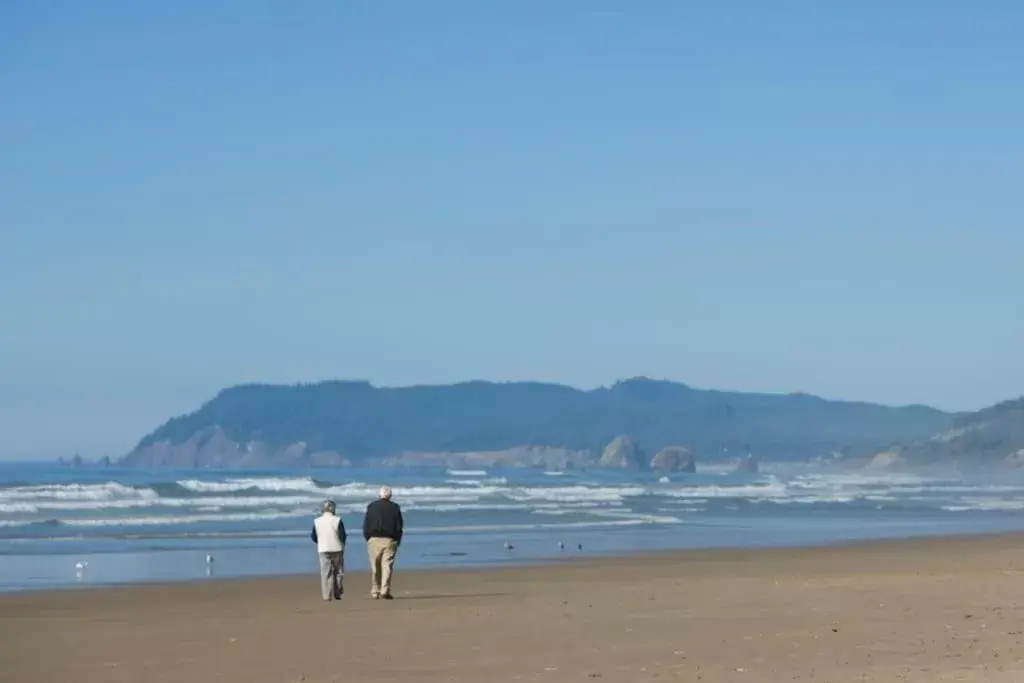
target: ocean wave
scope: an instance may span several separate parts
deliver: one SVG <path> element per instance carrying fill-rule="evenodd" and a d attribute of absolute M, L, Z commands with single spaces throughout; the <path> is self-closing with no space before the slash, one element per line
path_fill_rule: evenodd
<path fill-rule="evenodd" d="M 248 513 L 218 514 L 203 514 L 172 516 L 126 517 L 106 518 L 72 518 L 59 520 L 60 525 L 75 527 L 99 527 L 116 526 L 125 527 L 186 525 L 191 524 L 259 521 L 267 521 L 295 517 L 309 516 L 311 512 L 307 509 L 286 511 L 268 511 Z"/>
<path fill-rule="evenodd" d="M 476 488 L 492 486 L 505 486 L 509 483 L 505 477 L 493 477 L 482 479 L 447 479 L 442 483 L 453 485 L 463 486 Z"/>
<path fill-rule="evenodd" d="M 972 498 L 974 499 L 964 499 L 954 504 L 941 506 L 941 509 L 948 512 L 976 512 L 1020 511 L 1024 509 L 1024 500 L 986 499 Z"/>
<path fill-rule="evenodd" d="M 921 509 L 955 512 L 1024 510 L 1024 477 L 971 481 L 885 473 L 807 473 L 785 476 L 779 473 L 740 478 L 685 478 L 680 481 L 610 481 L 603 477 L 549 479 L 536 472 L 489 476 L 487 470 L 449 470 L 445 476 L 392 486 L 396 498 L 415 520 L 417 513 L 429 514 L 427 524 L 441 524 L 486 512 L 479 522 L 506 519 L 510 522 L 544 519 L 631 521 L 646 513 L 655 520 L 672 513 L 688 516 L 698 511 L 714 514 L 751 506 L 852 506 L 865 510 L 875 503 L 879 509 Z M 378 494 L 378 486 L 364 481 L 322 481 L 309 476 L 223 476 L 198 474 L 195 478 L 134 484 L 115 482 L 63 484 L 9 483 L 0 488 L 0 525 L 8 530 L 31 524 L 58 523 L 83 527 L 151 526 L 204 523 L 273 528 L 266 520 L 313 515 L 323 499 L 332 498 L 350 526 Z"/>
<path fill-rule="evenodd" d="M 505 491 L 504 495 L 514 500 L 525 501 L 548 501 L 564 503 L 569 503 L 589 501 L 604 501 L 608 502 L 621 501 L 626 497 L 645 495 L 649 490 L 639 486 L 600 487 L 594 487 L 579 485 L 563 487 L 523 487 L 511 488 Z"/>
<path fill-rule="evenodd" d="M 30 514 L 38 512 L 38 508 L 30 503 L 0 503 L 0 514 Z"/>
<path fill-rule="evenodd" d="M 522 511 L 529 510 L 527 506 L 522 504 L 506 503 L 505 504 L 493 502 L 489 503 L 481 503 L 467 502 L 465 503 L 415 503 L 403 506 L 403 510 L 409 511 L 430 512 L 453 512 L 490 511 Z"/>
<path fill-rule="evenodd" d="M 667 489 L 659 491 L 662 495 L 673 498 L 702 498 L 707 499 L 714 498 L 718 499 L 725 498 L 778 498 L 790 495 L 790 491 L 785 483 L 780 481 L 769 481 L 764 483 L 748 484 L 731 486 L 727 485 L 716 485 L 694 486 L 678 489 Z"/>
<path fill-rule="evenodd" d="M 176 481 L 177 485 L 186 490 L 198 493 L 227 493 L 248 491 L 285 492 L 320 492 L 325 486 L 311 477 L 285 478 L 271 478 L 245 478 L 229 479 L 222 481 L 208 481 L 193 479 Z"/>
<path fill-rule="evenodd" d="M 821 495 L 801 496 L 773 497 L 750 498 L 749 502 L 753 503 L 788 504 L 800 505 L 821 504 L 848 504 L 865 497 L 859 496 L 832 494 L 819 494 Z"/>
<path fill-rule="evenodd" d="M 17 530 L 13 536 L 0 535 L 3 541 L 81 542 L 84 537 L 79 534 L 55 534 L 53 528 L 79 527 L 110 528 L 109 532 L 105 531 L 98 537 L 124 539 L 159 539 L 163 540 L 184 539 L 299 538 L 305 536 L 305 530 L 258 529 L 248 530 L 177 530 L 161 531 L 155 528 L 162 524 L 154 518 L 134 518 L 127 529 L 140 529 L 136 531 L 118 532 L 115 524 L 107 524 L 98 520 L 94 523 L 67 524 L 53 520 L 43 522 L 7 523 L 0 522 L 0 529 L 5 526 L 34 527 L 41 533 L 31 534 Z M 631 518 L 547 523 L 525 523 L 429 526 L 407 528 L 407 535 L 420 535 L 543 530 L 562 530 L 679 524 L 680 518 L 667 516 L 638 516 Z M 178 523 L 184 525 L 203 522 L 196 516 L 181 519 Z M 155 529 L 151 531 L 140 530 L 147 527 Z"/>
<path fill-rule="evenodd" d="M 100 484 L 56 484 L 21 486 L 0 490 L 0 502 L 13 501 L 32 501 L 42 499 L 93 501 L 106 501 L 122 499 L 153 499 L 158 497 L 157 493 L 149 488 L 137 488 L 114 482 L 107 482 Z"/>
<path fill-rule="evenodd" d="M 12 504 L 0 503 L 0 512 L 33 514 L 45 511 L 111 511 L 144 508 L 167 508 L 204 507 L 237 508 L 305 505 L 309 509 L 313 509 L 319 500 L 315 498 L 298 496 L 272 498 L 260 497 L 218 497 L 196 498 L 148 498 L 98 501 L 92 500 L 77 500 L 55 499 Z"/>
<path fill-rule="evenodd" d="M 23 527 L 42 523 L 37 520 L 12 520 L 0 519 L 0 528 Z"/>

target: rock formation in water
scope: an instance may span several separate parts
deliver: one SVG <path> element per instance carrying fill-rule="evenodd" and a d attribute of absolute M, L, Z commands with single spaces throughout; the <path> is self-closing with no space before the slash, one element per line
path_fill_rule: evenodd
<path fill-rule="evenodd" d="M 597 463 L 597 467 L 615 469 L 643 469 L 646 465 L 646 459 L 642 450 L 633 441 L 629 436 L 623 435 L 616 438 L 605 447 L 600 458 Z"/>
<path fill-rule="evenodd" d="M 669 446 L 658 451 L 650 461 L 650 466 L 652 470 L 663 472 L 673 472 L 696 473 L 696 465 L 694 457 L 690 450 L 681 446 Z"/>
<path fill-rule="evenodd" d="M 752 455 L 748 454 L 742 458 L 736 463 L 735 470 L 736 472 L 741 473 L 753 474 L 759 472 L 759 461 Z"/>
<path fill-rule="evenodd" d="M 883 470 L 894 469 L 900 466 L 903 462 L 899 452 L 892 450 L 877 453 L 866 466 L 866 469 L 873 470 Z"/>

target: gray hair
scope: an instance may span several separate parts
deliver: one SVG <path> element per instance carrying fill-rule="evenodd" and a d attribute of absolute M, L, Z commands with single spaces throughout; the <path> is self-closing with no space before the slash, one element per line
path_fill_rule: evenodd
<path fill-rule="evenodd" d="M 381 499 L 388 500 L 392 497 L 392 489 L 387 486 L 382 486 L 379 491 L 379 496 Z"/>
<path fill-rule="evenodd" d="M 330 500 L 326 500 L 323 504 L 323 510 L 326 512 L 334 513 L 336 509 L 336 505 L 334 501 Z"/>

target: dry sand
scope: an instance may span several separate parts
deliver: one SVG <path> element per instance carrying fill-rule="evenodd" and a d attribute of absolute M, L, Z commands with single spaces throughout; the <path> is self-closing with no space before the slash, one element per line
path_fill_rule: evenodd
<path fill-rule="evenodd" d="M 148 683 L 179 682 L 277 683 L 346 681 L 601 681 L 921 681 L 1024 681 L 1024 548 L 1023 537 L 1002 536 L 875 543 L 837 548 L 685 552 L 650 557 L 570 562 L 562 565 L 458 572 L 403 572 L 399 561 L 395 602 L 370 601 L 366 575 L 350 574 L 344 602 L 320 602 L 317 576 L 70 591 L 0 596 L 0 682 Z"/>

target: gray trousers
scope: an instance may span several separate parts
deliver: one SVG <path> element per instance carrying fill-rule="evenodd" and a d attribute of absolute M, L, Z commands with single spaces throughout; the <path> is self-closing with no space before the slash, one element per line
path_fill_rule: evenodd
<path fill-rule="evenodd" d="M 343 552 L 330 552 L 326 553 L 318 553 L 321 583 L 322 599 L 326 601 L 333 600 L 340 600 L 343 593 L 344 563 Z"/>

